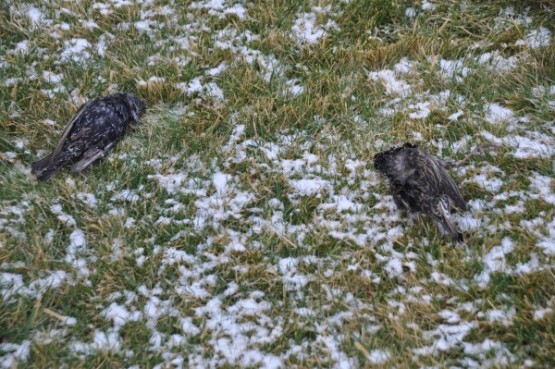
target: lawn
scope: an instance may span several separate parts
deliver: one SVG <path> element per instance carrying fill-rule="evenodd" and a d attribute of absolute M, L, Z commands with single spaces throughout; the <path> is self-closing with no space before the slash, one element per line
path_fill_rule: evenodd
<path fill-rule="evenodd" d="M 331 1 L 139 0 L 20 1 L 6 0 L 0 3 L 0 368 L 555 368 L 555 8 L 549 1 L 416 1 L 356 0 Z M 465 243 L 455 244 L 424 217 L 405 217 L 397 210 L 384 179 L 372 167 L 375 153 L 410 141 L 443 160 L 458 161 L 478 146 L 495 147 L 450 170 L 470 208 L 452 216 L 465 235 Z M 54 149 L 67 122 L 84 101 L 119 91 L 137 94 L 148 106 L 142 121 L 107 157 L 79 175 L 65 169 L 46 182 L 37 182 L 30 172 L 30 164 Z"/>

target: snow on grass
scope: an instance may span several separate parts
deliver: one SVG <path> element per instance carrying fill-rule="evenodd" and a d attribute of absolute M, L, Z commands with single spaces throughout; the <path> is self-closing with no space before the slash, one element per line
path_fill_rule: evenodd
<path fill-rule="evenodd" d="M 486 105 L 484 109 L 485 111 L 485 120 L 489 123 L 494 124 L 498 124 L 507 121 L 514 116 L 513 111 L 496 103 L 492 103 Z"/>
<path fill-rule="evenodd" d="M 548 234 L 541 237 L 540 241 L 538 242 L 536 246 L 542 249 L 543 253 L 547 255 L 555 255 L 555 217 L 551 222 L 547 224 L 547 228 Z"/>
<path fill-rule="evenodd" d="M 336 22 L 332 19 L 327 19 L 326 23 L 321 24 L 317 24 L 317 14 L 321 15 L 325 14 L 326 16 L 333 15 L 331 12 L 331 6 L 329 5 L 324 8 L 320 7 L 313 7 L 312 12 L 299 14 L 292 27 L 292 38 L 296 40 L 300 47 L 306 44 L 316 44 L 332 30 L 338 29 Z"/>
<path fill-rule="evenodd" d="M 491 25 L 501 32 L 515 24 L 522 27 L 521 39 L 514 45 L 500 46 L 486 38 L 473 49 L 473 54 L 459 59 L 432 53 L 426 45 L 408 57 L 394 44 L 381 43 L 388 57 L 368 64 L 364 55 L 362 69 L 342 71 L 359 66 L 343 64 L 331 72 L 317 62 L 353 45 L 337 45 L 334 35 L 344 31 L 339 15 L 350 3 L 316 6 L 312 3 L 283 15 L 284 27 L 270 30 L 257 28 L 256 12 L 245 2 L 229 0 L 200 0 L 183 9 L 147 1 L 112 0 L 90 4 L 90 14 L 80 14 L 80 7 L 48 13 L 46 5 L 14 6 L 14 19 L 24 19 L 33 30 L 52 25 L 47 42 L 28 34 L 13 42 L 0 61 L 4 74 L 10 129 L 19 134 L 34 120 L 48 126 L 63 120 L 54 110 L 46 116 L 27 120 L 36 105 L 16 107 L 19 101 L 41 106 L 41 100 L 21 98 L 22 91 L 39 91 L 59 105 L 92 95 L 91 85 L 72 86 L 75 66 L 105 68 L 92 62 L 99 57 L 112 69 L 93 82 L 97 92 L 135 86 L 149 103 L 149 120 L 123 154 L 109 156 L 107 165 L 137 165 L 141 173 L 114 173 L 97 168 L 83 175 L 18 187 L 20 179 L 9 178 L 5 201 L 0 202 L 0 296 L 7 307 L 57 303 L 83 287 L 83 319 L 49 312 L 59 326 L 38 316 L 17 341 L 9 336 L 0 346 L 2 367 L 10 367 L 34 360 L 30 347 L 48 353 L 55 343 L 67 348 L 64 357 L 91 362 L 104 355 L 123 367 L 143 360 L 159 367 L 327 367 L 404 366 L 503 367 L 525 363 L 532 354 L 513 345 L 510 337 L 528 334 L 514 328 L 523 320 L 518 303 L 496 289 L 497 277 L 530 278 L 550 270 L 555 249 L 554 219 L 548 206 L 555 204 L 552 173 L 545 164 L 554 154 L 554 140 L 544 131 L 549 124 L 533 112 L 524 117 L 506 95 L 474 98 L 472 75 L 482 72 L 504 74 L 523 67 L 536 56 L 529 49 L 549 47 L 551 31 L 534 23 L 529 15 L 506 8 Z M 406 135 L 444 156 L 462 155 L 480 139 L 502 146 L 507 152 L 471 160 L 454 172 L 469 207 L 468 212 L 453 215 L 469 243 L 455 246 L 436 232 L 428 218 L 404 218 L 371 163 L 373 153 Z M 256 105 L 238 103 L 233 88 L 236 71 L 256 74 L 269 89 Z M 150 92 L 170 85 L 183 92 L 184 108 L 171 111 L 179 120 L 169 122 L 154 113 L 165 108 Z M 316 83 L 332 83 L 330 76 L 346 77 L 371 89 L 363 94 L 320 95 Z M 147 38 L 152 49 L 137 50 L 137 62 L 125 61 L 115 47 L 128 33 L 139 33 L 138 49 Z M 178 154 L 165 154 L 166 132 L 151 131 L 168 124 L 190 130 L 186 136 L 171 137 L 185 146 Z M 444 4 L 424 1 L 416 8 L 399 9 L 399 15 L 425 20 L 441 12 Z M 534 289 L 530 315 L 537 322 L 551 318 L 554 308 Z M 32 138 L 0 153 L 9 163 L 41 145 Z M 554 87 L 546 85 L 531 90 L 539 109 L 549 109 Z M 285 112 L 298 122 L 293 129 L 282 122 L 278 130 L 263 119 Z M 40 59 L 57 50 L 67 71 L 41 65 Z M 399 22 L 399 45 L 403 45 L 404 32 L 418 32 L 419 23 L 414 19 L 409 31 Z M 393 128 L 387 132 L 380 124 L 372 132 L 374 110 Z M 335 98 L 348 102 L 349 117 L 334 105 Z M 206 155 L 198 137 L 215 143 Z M 143 144 L 148 139 L 149 151 L 129 149 Z M 527 176 L 529 180 L 515 183 L 514 174 Z M 400 341 L 408 355 L 395 351 Z M 328 56 L 316 46 L 325 42 Z M 106 175 L 122 179 L 105 183 Z M 31 80 L 41 85 L 21 88 Z M 55 13 L 57 25 L 46 16 Z M 371 112 L 359 108 L 362 100 Z"/>
<path fill-rule="evenodd" d="M 458 82 L 463 82 L 464 78 L 470 73 L 470 69 L 464 65 L 464 59 L 454 60 L 449 60 L 441 59 L 437 61 L 439 66 L 440 72 L 445 78 L 451 78 Z"/>
<path fill-rule="evenodd" d="M 477 184 L 482 188 L 487 191 L 494 193 L 499 193 L 505 182 L 499 177 L 504 177 L 504 172 L 500 169 L 494 166 L 488 164 L 480 167 L 480 173 L 473 176 L 464 180 L 464 182 L 473 182 Z"/>
<path fill-rule="evenodd" d="M 415 349 L 412 351 L 417 355 L 436 355 L 461 345 L 465 337 L 474 329 L 478 326 L 476 322 L 468 322 L 464 321 L 454 325 L 441 324 L 435 329 L 424 332 L 423 337 L 428 340 L 434 340 L 434 344 Z"/>
<path fill-rule="evenodd" d="M 435 9 L 436 7 L 436 5 L 425 0 L 424 0 L 421 5 L 422 10 L 427 11 L 431 11 Z"/>
<path fill-rule="evenodd" d="M 19 364 L 27 361 L 30 355 L 32 342 L 29 340 L 25 340 L 18 344 L 8 343 L 4 343 L 0 344 L 0 352 L 3 354 L 0 358 L 0 367 L 5 368 L 11 368 L 18 367 Z"/>
<path fill-rule="evenodd" d="M 544 319 L 547 316 L 553 314 L 554 309 L 547 307 L 549 308 L 542 308 L 534 311 L 533 318 L 536 321 Z"/>
<path fill-rule="evenodd" d="M 220 87 L 214 82 L 203 83 L 201 77 L 196 77 L 188 83 L 181 82 L 176 84 L 176 87 L 183 91 L 186 95 L 192 95 L 196 93 L 200 94 L 202 96 L 207 96 L 213 98 L 217 100 L 224 100 L 224 94 Z"/>
<path fill-rule="evenodd" d="M 555 155 L 555 149 L 553 145 L 555 142 L 555 138 L 534 131 L 530 131 L 526 133 L 529 136 L 515 135 L 508 135 L 500 138 L 486 131 L 481 132 L 481 134 L 485 139 L 497 145 L 508 145 L 514 149 L 512 153 L 513 156 L 518 159 L 537 158 L 549 158 Z"/>
<path fill-rule="evenodd" d="M 386 363 L 390 358 L 391 356 L 389 352 L 382 350 L 372 350 L 368 358 L 371 363 L 375 365 L 382 365 Z"/>
<path fill-rule="evenodd" d="M 305 87 L 301 85 L 299 81 L 295 79 L 290 80 L 286 81 L 286 86 L 288 90 L 288 91 L 291 95 L 296 96 L 300 95 L 304 93 Z"/>
<path fill-rule="evenodd" d="M 491 273 L 496 272 L 503 272 L 507 270 L 506 261 L 505 257 L 514 250 L 514 244 L 509 238 L 504 238 L 501 245 L 493 247 L 483 258 L 484 267 L 483 271 L 478 275 L 474 277 L 479 286 L 483 288 L 487 286 L 490 281 L 490 277 Z"/>
<path fill-rule="evenodd" d="M 64 46 L 60 58 L 63 61 L 72 61 L 77 63 L 81 63 L 91 58 L 90 50 L 92 46 L 89 41 L 83 38 L 75 38 L 65 41 L 64 42 Z"/>
<path fill-rule="evenodd" d="M 247 15 L 247 11 L 243 5 L 238 2 L 231 1 L 225 0 L 206 0 L 202 1 L 193 2 L 190 6 L 191 9 L 204 9 L 208 10 L 208 14 L 222 18 L 229 14 L 237 16 L 241 20 L 245 19 Z"/>
<path fill-rule="evenodd" d="M 478 64 L 485 65 L 489 70 L 494 71 L 500 73 L 507 73 L 516 68 L 517 67 L 518 59 L 516 56 L 511 56 L 506 58 L 501 55 L 497 50 L 492 52 L 487 52 L 480 55 L 476 60 Z"/>
<path fill-rule="evenodd" d="M 64 212 L 62 206 L 58 204 L 57 204 L 50 206 L 50 210 L 51 210 L 53 214 L 57 215 L 58 219 L 63 223 L 66 224 L 71 227 L 75 227 L 76 226 L 76 222 L 73 216 Z"/>
<path fill-rule="evenodd" d="M 372 81 L 378 81 L 383 84 L 385 88 L 387 93 L 391 95 L 398 95 L 402 97 L 405 97 L 409 95 L 411 91 L 411 86 L 404 81 L 397 78 L 395 72 L 391 70 L 382 70 L 375 72 L 370 72 L 369 76 Z"/>
<path fill-rule="evenodd" d="M 515 46 L 526 46 L 532 49 L 536 49 L 549 46 L 551 42 L 551 31 L 545 27 L 541 27 L 531 31 L 526 35 L 524 39 L 520 39 L 516 41 Z"/>
<path fill-rule="evenodd" d="M 320 179 L 301 179 L 299 180 L 290 180 L 290 183 L 295 191 L 301 196 L 317 195 L 323 190 L 330 187 L 330 185 L 328 181 Z"/>
<path fill-rule="evenodd" d="M 62 81 L 63 77 L 63 75 L 61 74 L 56 74 L 50 71 L 43 71 L 43 80 L 48 83 L 58 84 Z"/>
<path fill-rule="evenodd" d="M 555 205 L 555 194 L 553 189 L 555 185 L 554 180 L 552 177 L 545 176 L 538 173 L 534 173 L 533 177 L 531 179 L 531 188 L 538 194 L 540 199 L 550 204 Z"/>
<path fill-rule="evenodd" d="M 81 192 L 76 194 L 77 198 L 87 205 L 88 207 L 93 208 L 93 209 L 98 207 L 98 201 L 95 195 L 91 193 L 83 193 Z"/>

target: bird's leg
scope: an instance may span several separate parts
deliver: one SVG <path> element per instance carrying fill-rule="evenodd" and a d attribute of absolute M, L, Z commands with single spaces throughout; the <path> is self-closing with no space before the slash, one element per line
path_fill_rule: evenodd
<path fill-rule="evenodd" d="M 479 145 L 473 148 L 463 159 L 456 161 L 446 161 L 442 160 L 440 161 L 443 167 L 447 169 L 450 169 L 461 166 L 469 160 L 471 156 L 477 153 L 483 156 L 486 151 L 491 150 L 495 151 L 498 147 L 497 145 L 489 143 L 491 144 Z"/>

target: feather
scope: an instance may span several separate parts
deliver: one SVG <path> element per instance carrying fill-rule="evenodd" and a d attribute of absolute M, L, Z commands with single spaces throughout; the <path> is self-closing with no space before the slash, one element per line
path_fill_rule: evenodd
<path fill-rule="evenodd" d="M 393 199 L 400 210 L 425 214 L 434 218 L 443 229 L 458 241 L 462 241 L 462 235 L 451 220 L 450 212 L 452 206 L 461 210 L 466 210 L 466 203 L 453 179 L 449 176 L 441 162 L 425 151 L 410 143 L 406 143 L 402 146 L 393 148 L 375 155 L 374 160 L 374 167 L 388 178 Z"/>

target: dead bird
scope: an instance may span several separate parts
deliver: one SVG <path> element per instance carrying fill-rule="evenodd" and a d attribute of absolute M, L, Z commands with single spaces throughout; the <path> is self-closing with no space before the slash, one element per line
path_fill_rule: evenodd
<path fill-rule="evenodd" d="M 32 172 L 40 182 L 47 180 L 66 165 L 72 164 L 72 172 L 80 172 L 97 160 L 101 158 L 124 136 L 126 129 L 131 122 L 138 123 L 145 110 L 145 104 L 138 97 L 123 93 L 117 93 L 89 101 L 81 106 L 65 128 L 59 143 L 54 151 L 44 158 L 32 164 Z"/>
<path fill-rule="evenodd" d="M 433 218 L 440 229 L 448 233 L 457 242 L 463 242 L 463 236 L 451 219 L 451 207 L 464 211 L 467 209 L 466 203 L 454 181 L 445 170 L 447 164 L 435 158 L 425 151 L 410 143 L 406 143 L 402 146 L 390 149 L 376 154 L 374 158 L 374 167 L 388 178 L 394 201 L 398 208 L 403 211 L 425 214 Z"/>

